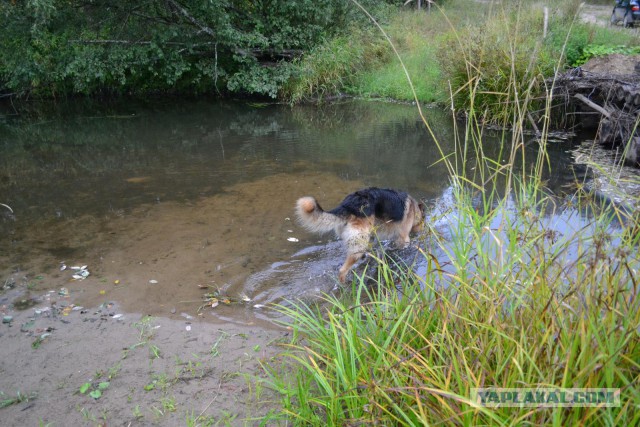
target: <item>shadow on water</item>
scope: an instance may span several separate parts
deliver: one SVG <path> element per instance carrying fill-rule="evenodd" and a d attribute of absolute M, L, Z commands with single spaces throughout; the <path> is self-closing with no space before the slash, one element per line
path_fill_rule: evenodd
<path fill-rule="evenodd" d="M 202 318 L 239 322 L 272 322 L 274 315 L 265 305 L 300 298 L 313 300 L 336 287 L 335 273 L 343 258 L 342 246 L 330 236 L 319 237 L 305 233 L 293 220 L 293 206 L 298 196 L 315 195 L 325 208 L 336 206 L 346 194 L 364 186 L 399 187 L 426 201 L 442 200 L 450 184 L 438 150 L 421 123 L 413 106 L 356 101 L 319 107 L 252 104 L 240 102 L 189 102 L 107 105 L 76 103 L 22 116 L 5 115 L 0 122 L 0 201 L 14 209 L 0 212 L 0 266 L 3 280 L 26 281 L 43 290 L 65 287 L 77 304 L 92 305 L 115 299 L 130 311 L 167 315 L 195 315 L 204 302 L 204 293 L 217 292 L 220 300 L 242 301 L 245 296 L 252 301 L 201 309 Z M 554 190 L 574 179 L 568 145 L 558 144 L 550 154 L 551 170 L 547 186 Z M 447 112 L 428 109 L 427 115 L 446 154 L 454 150 L 454 127 Z M 86 280 L 72 281 L 69 270 L 59 270 L 61 265 L 86 265 L 91 274 Z M 485 135 L 485 156 L 497 156 L 499 136 Z M 473 170 L 473 158 L 464 167 Z"/>

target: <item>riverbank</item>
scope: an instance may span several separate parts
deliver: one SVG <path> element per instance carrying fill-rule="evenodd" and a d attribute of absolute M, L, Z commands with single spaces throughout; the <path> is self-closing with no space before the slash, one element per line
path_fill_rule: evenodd
<path fill-rule="evenodd" d="M 1 412 L 4 426 L 133 425 L 259 425 L 262 418 L 277 407 L 268 404 L 267 391 L 257 386 L 256 378 L 263 376 L 261 365 L 282 350 L 279 346 L 291 337 L 288 331 L 230 324 L 215 325 L 190 316 L 181 321 L 124 312 L 117 303 L 108 301 L 96 307 L 75 306 L 68 295 L 61 295 L 59 289 L 32 296 L 28 303 L 31 307 L 19 310 L 10 302 L 21 299 L 24 289 L 17 287 L 1 294 L 0 310 L 4 320 L 0 328 L 0 368 Z"/>
<path fill-rule="evenodd" d="M 601 53 L 612 53 L 621 48 L 637 46 L 640 41 L 637 31 L 608 26 L 611 9 L 608 5 L 589 4 L 581 7 L 579 2 L 550 2 L 546 4 L 524 4 L 520 7 L 500 2 L 476 2 L 472 8 L 465 1 L 449 1 L 440 7 L 431 8 L 431 12 L 402 9 L 380 23 L 380 29 L 371 24 L 371 31 L 353 30 L 348 36 L 329 39 L 296 62 L 296 71 L 280 92 L 285 100 L 296 102 L 301 100 L 330 98 L 341 93 L 366 98 L 377 98 L 453 106 L 460 111 L 467 111 L 470 106 L 467 101 L 468 82 L 476 82 L 478 97 L 475 108 L 483 107 L 481 96 L 488 97 L 486 112 L 493 116 L 500 110 L 494 106 L 505 103 L 497 95 L 510 86 L 530 83 L 530 78 L 541 72 L 541 79 L 552 77 L 555 69 L 569 68 L 578 61 L 588 61 L 591 46 L 598 46 Z M 516 81 L 501 81 L 500 76 L 507 76 L 512 68 L 517 72 Z M 549 9 L 548 28 L 545 33 L 543 5 Z M 518 88 L 522 92 L 531 88 Z M 541 96 L 534 90 L 533 96 Z M 517 61 L 511 62 L 512 54 Z M 387 40 L 381 30 L 386 31 Z"/>

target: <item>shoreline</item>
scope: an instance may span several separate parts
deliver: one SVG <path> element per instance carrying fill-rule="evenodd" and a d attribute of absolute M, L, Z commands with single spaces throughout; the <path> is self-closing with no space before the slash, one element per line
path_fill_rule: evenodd
<path fill-rule="evenodd" d="M 0 326 L 0 367 L 2 400 L 6 405 L 1 411 L 7 426 L 38 425 L 85 425 L 89 422 L 95 425 L 178 425 L 190 419 L 223 421 L 233 425 L 247 425 L 253 419 L 262 417 L 272 409 L 257 392 L 254 379 L 263 373 L 261 363 L 274 357 L 280 352 L 278 344 L 289 339 L 289 331 L 266 330 L 260 326 L 218 325 L 199 319 L 174 320 L 167 318 L 122 312 L 118 303 L 110 302 L 91 308 L 82 308 L 47 300 L 21 311 L 6 305 L 10 298 L 19 298 L 21 289 L 12 289 L 2 294 L 0 308 L 3 318 L 11 320 Z"/>

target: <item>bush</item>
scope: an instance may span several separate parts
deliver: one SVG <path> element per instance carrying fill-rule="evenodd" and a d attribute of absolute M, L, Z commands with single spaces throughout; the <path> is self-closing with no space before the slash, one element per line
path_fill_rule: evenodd
<path fill-rule="evenodd" d="M 534 6 L 524 7 L 522 11 L 515 6 L 497 11 L 480 24 L 470 25 L 455 33 L 449 35 L 439 47 L 438 58 L 446 79 L 450 81 L 453 89 L 452 102 L 457 111 L 469 111 L 472 107 L 489 122 L 506 123 L 512 119 L 518 106 L 514 101 L 532 103 L 544 86 L 544 79 L 553 75 L 559 59 L 559 53 L 553 53 L 546 49 L 542 39 L 543 23 L 542 10 Z"/>
<path fill-rule="evenodd" d="M 383 38 L 376 32 L 370 29 L 361 29 L 353 27 L 348 33 L 331 39 L 313 49 L 293 64 L 292 78 L 284 85 L 281 91 L 281 96 L 292 103 L 311 98 L 321 98 L 327 95 L 335 95 L 341 93 L 352 80 L 355 74 L 364 69 L 375 68 L 377 64 L 388 61 L 391 56 L 391 49 Z"/>

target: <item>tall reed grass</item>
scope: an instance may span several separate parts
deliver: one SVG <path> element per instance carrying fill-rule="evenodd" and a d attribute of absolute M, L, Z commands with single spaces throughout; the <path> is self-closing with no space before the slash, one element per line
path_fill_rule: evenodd
<path fill-rule="evenodd" d="M 640 326 L 638 223 L 633 213 L 600 203 L 577 182 L 575 193 L 560 198 L 545 189 L 544 173 L 548 166 L 547 141 L 553 84 L 547 90 L 540 136 L 531 141 L 525 130 L 531 108 L 530 95 L 516 66 L 520 56 L 514 55 L 512 71 L 504 77 L 504 93 L 511 108 L 504 120 L 509 122 L 509 132 L 504 131 L 501 157 L 492 159 L 483 155 L 483 105 L 476 104 L 482 89 L 472 77 L 459 89 L 469 100 L 465 130 L 454 155 L 443 158 L 451 170 L 451 203 L 447 210 L 432 214 L 429 230 L 419 244 L 425 271 L 380 260 L 374 286 L 358 276 L 344 297 L 327 295 L 323 304 L 311 305 L 300 302 L 277 308 L 289 317 L 294 336 L 279 362 L 265 367 L 268 375 L 265 383 L 279 394 L 282 411 L 268 421 L 285 425 L 501 425 L 637 425 L 640 421 Z M 487 408 L 471 398 L 471 389 L 483 387 L 522 388 L 619 388 L 621 407 Z M 526 158 L 527 145 L 537 145 L 535 158 Z M 529 166 L 518 171 L 514 166 L 518 162 Z M 523 77 L 537 79 L 536 72 Z"/>

